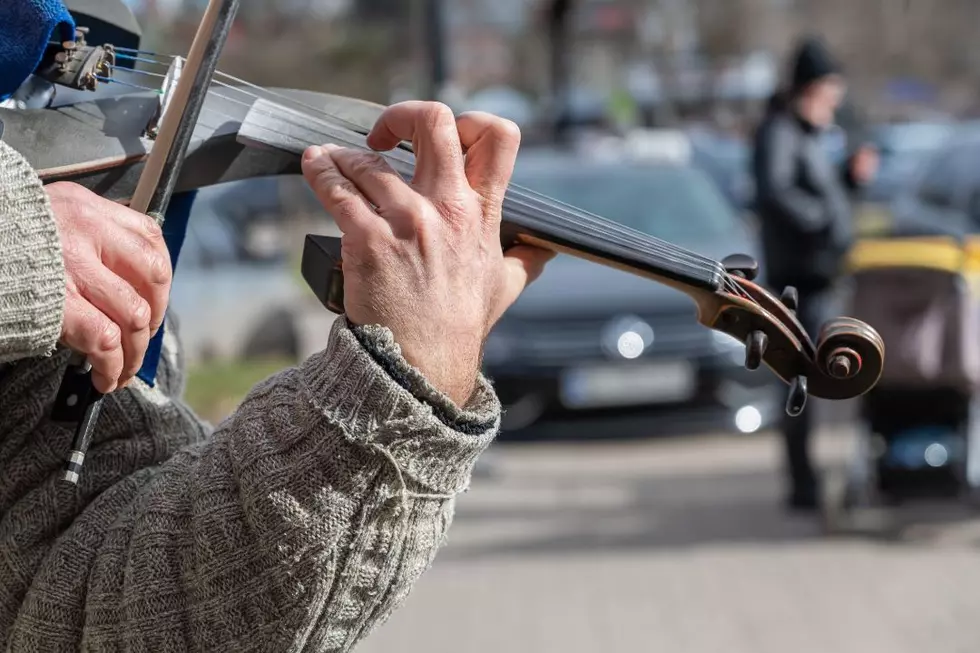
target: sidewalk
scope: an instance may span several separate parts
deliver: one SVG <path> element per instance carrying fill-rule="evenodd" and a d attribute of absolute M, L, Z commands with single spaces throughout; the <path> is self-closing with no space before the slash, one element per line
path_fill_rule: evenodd
<path fill-rule="evenodd" d="M 494 653 L 547 652 L 793 653 L 972 653 L 980 648 L 980 519 L 959 519 L 894 543 L 823 537 L 812 519 L 788 517 L 778 510 L 779 480 L 775 472 L 779 453 L 774 437 L 752 436 L 633 444 L 513 446 L 494 451 L 495 477 L 474 479 L 474 488 L 461 498 L 449 544 L 399 612 L 360 647 L 359 652 Z M 821 458 L 828 464 L 840 461 L 848 444 L 846 432 L 821 437 Z"/>

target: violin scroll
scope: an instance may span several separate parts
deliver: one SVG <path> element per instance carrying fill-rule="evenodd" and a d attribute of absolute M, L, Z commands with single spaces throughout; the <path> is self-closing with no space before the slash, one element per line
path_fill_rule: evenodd
<path fill-rule="evenodd" d="M 884 346 L 879 334 L 866 324 L 853 318 L 842 317 L 830 321 L 823 325 L 816 344 L 816 361 L 825 374 L 841 382 L 861 386 L 868 384 L 873 385 L 880 375 L 884 356 Z"/>
<path fill-rule="evenodd" d="M 849 399 L 862 395 L 874 386 L 881 374 L 884 361 L 884 345 L 880 336 L 872 327 L 856 319 L 843 317 L 835 319 L 824 325 L 814 342 L 799 321 L 796 314 L 797 293 L 794 288 L 787 288 L 777 297 L 745 277 L 732 275 L 728 278 L 738 289 L 732 292 L 700 293 L 692 294 L 699 307 L 699 321 L 706 326 L 726 333 L 746 344 L 746 368 L 755 370 L 760 360 L 791 388 L 786 408 L 790 415 L 801 413 L 807 395 L 833 400 Z"/>

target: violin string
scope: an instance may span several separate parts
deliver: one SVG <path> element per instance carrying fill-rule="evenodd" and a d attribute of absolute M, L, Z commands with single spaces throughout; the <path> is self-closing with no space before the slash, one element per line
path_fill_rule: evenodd
<path fill-rule="evenodd" d="M 270 95 L 329 117 L 333 121 L 346 124 L 354 132 L 359 134 L 359 126 L 292 98 L 222 72 L 216 70 L 217 74 L 234 81 L 241 85 L 253 88 L 265 94 Z M 707 271 L 720 274 L 725 288 L 741 296 L 748 297 L 747 293 L 737 284 L 718 262 L 703 256 L 672 246 L 664 241 L 662 244 L 681 251 L 685 259 L 698 259 Z M 173 55 L 163 55 L 150 51 L 118 47 L 115 49 L 118 56 L 156 65 L 169 66 L 171 61 L 177 57 Z M 513 184 L 519 197 L 523 195 L 528 199 L 538 199 L 547 206 L 567 209 L 581 217 L 587 212 Z M 588 215 L 599 225 L 604 235 L 614 231 L 628 232 L 628 229 L 616 229 L 622 225 L 592 215 Z M 241 92 L 254 98 L 259 96 L 244 91 L 236 86 L 213 80 L 213 84 Z M 119 69 L 161 77 L 166 75 L 134 69 Z M 638 236 L 641 242 L 647 239 L 649 235 L 634 231 L 634 237 Z M 170 60 L 165 62 L 147 57 L 163 57 Z M 130 52 L 134 55 L 120 55 L 119 52 Z M 229 100 L 226 96 L 221 96 L 209 90 L 214 95 Z M 637 243 L 628 243 L 634 247 Z"/>
<path fill-rule="evenodd" d="M 92 75 L 96 80 L 102 83 L 113 83 L 141 90 L 157 93 L 162 93 L 161 89 L 148 87 L 127 82 L 113 78 L 104 77 L 96 75 Z"/>
<path fill-rule="evenodd" d="M 134 55 L 122 54 L 117 51 L 114 55 L 116 59 L 121 59 L 141 62 L 159 65 L 162 65 L 162 63 L 153 59 L 146 58 Z"/>
<path fill-rule="evenodd" d="M 511 184 L 510 194 L 527 199 L 533 198 L 550 205 L 573 210 L 582 218 L 604 231 L 615 230 L 626 232 L 635 237 L 651 238 L 647 234 L 593 214 L 515 184 Z M 242 85 L 247 86 L 267 95 L 270 95 L 328 118 L 330 122 L 342 124 L 355 133 L 359 133 L 360 126 L 345 120 L 328 112 L 295 99 L 224 73 L 217 71 L 215 75 L 228 78 Z M 658 239 L 661 245 L 684 258 L 690 258 L 705 266 L 710 271 L 718 267 L 717 262 Z M 259 96 L 232 85 L 215 80 L 215 84 L 234 90 L 252 98 Z"/>
<path fill-rule="evenodd" d="M 134 69 L 113 67 L 114 73 L 123 72 L 131 74 L 136 74 L 155 77 L 158 78 L 166 78 L 168 75 L 161 73 L 156 73 L 149 71 L 138 69 Z"/>
<path fill-rule="evenodd" d="M 560 219 L 560 226 L 567 228 L 570 222 L 574 222 L 580 227 L 585 227 L 585 234 L 607 239 L 613 231 L 622 236 L 630 235 L 639 242 L 621 241 L 617 243 L 636 249 L 638 244 L 644 252 L 668 257 L 671 261 L 699 271 L 720 273 L 726 287 L 733 285 L 717 262 L 658 239 L 653 239 L 648 235 L 531 191 L 512 185 L 517 192 L 508 194 L 516 195 L 518 199 L 544 205 L 549 211 L 547 216 Z M 345 123 L 351 127 L 355 134 L 361 136 L 360 127 L 327 112 L 289 97 L 218 71 L 217 74 L 259 91 L 282 99 L 328 117 L 331 121 Z M 257 94 L 246 91 L 234 85 L 214 80 L 215 85 L 239 92 L 253 99 L 260 98 Z M 145 57 L 119 54 L 120 57 L 162 66 L 170 64 Z M 250 104 L 209 90 L 210 95 L 251 108 Z M 137 69 L 118 68 L 119 71 L 161 77 L 166 75 Z M 114 80 L 132 87 L 151 91 L 156 89 L 149 88 Z M 519 202 L 512 209 L 530 208 Z M 371 149 L 360 143 L 354 143 L 361 149 Z M 160 56 L 153 53 L 144 52 L 152 56 Z M 567 213 L 561 213 L 558 209 L 564 209 Z M 593 233 L 589 234 L 588 229 L 594 229 Z M 234 119 L 238 116 L 225 116 Z"/>
<path fill-rule="evenodd" d="M 691 261 L 672 256 L 665 256 L 658 246 L 651 247 L 651 237 L 641 233 L 641 238 L 627 240 L 619 234 L 605 230 L 595 233 L 589 231 L 573 220 L 574 214 L 556 212 L 556 207 L 546 204 L 531 212 L 532 206 L 520 201 L 516 202 L 505 197 L 505 206 L 511 215 L 520 214 L 542 222 L 542 218 L 556 218 L 552 220 L 544 220 L 568 232 L 588 235 L 622 246 L 639 253 L 656 255 L 689 270 L 712 272 L 713 268 L 706 270 Z M 348 136 L 317 129 L 310 124 L 309 117 L 303 115 L 304 121 L 302 127 L 318 136 L 317 140 L 310 139 L 302 143 L 309 145 L 332 141 L 351 146 L 362 150 L 371 151 L 363 142 L 363 135 L 352 133 Z M 411 154 L 403 150 L 394 150 L 389 153 L 380 153 L 393 168 L 409 182 L 415 170 Z M 243 106 L 250 110 L 256 110 L 254 106 L 225 96 L 217 96 Z M 237 116 L 215 110 L 213 111 L 233 120 L 239 120 Z M 731 290 L 731 281 L 722 275 L 722 281 L 725 288 Z M 255 127 L 281 135 L 280 131 L 259 125 Z M 281 120 L 285 118 L 281 113 L 275 113 L 275 117 Z M 266 115 L 274 115 L 265 110 Z"/>
<path fill-rule="evenodd" d="M 690 269 L 708 273 L 717 271 L 718 264 L 712 260 L 693 254 L 669 244 L 664 248 L 665 242 L 624 226 L 539 194 L 521 192 L 523 190 L 514 183 L 507 194 L 507 199 L 518 200 L 517 208 L 530 208 L 522 205 L 530 202 L 547 208 L 549 212 L 546 216 L 557 218 L 556 225 L 567 228 L 570 222 L 575 222 L 578 226 L 593 230 L 592 237 L 607 238 L 611 233 L 623 236 L 631 236 L 637 241 L 647 245 L 644 249 L 645 253 L 669 257 L 673 262 L 685 265 Z M 304 115 L 302 122 L 294 120 L 293 124 L 315 132 L 323 136 L 337 136 L 322 129 L 315 129 L 310 126 L 311 116 Z M 359 138 L 353 143 L 348 136 L 345 143 L 363 150 L 373 151 L 362 142 L 363 134 L 359 131 L 350 131 Z M 399 149 L 388 153 L 387 158 L 414 157 L 410 153 Z M 620 240 L 619 245 L 636 249 L 636 242 Z M 219 97 L 240 104 L 246 104 L 224 95 L 213 93 Z M 414 168 L 414 159 L 405 161 Z M 277 114 L 277 118 L 283 119 L 283 116 Z M 329 122 L 323 125 L 330 127 Z M 566 213 L 556 212 L 562 210 Z"/>
<path fill-rule="evenodd" d="M 563 208 L 574 210 L 578 219 L 605 235 L 614 230 L 624 231 L 630 229 L 625 226 L 586 212 L 516 185 L 512 183 L 511 194 L 530 199 L 533 198 L 552 206 L 559 205 Z M 252 88 L 268 96 L 274 96 L 312 112 L 323 115 L 336 123 L 342 123 L 357 134 L 360 126 L 308 104 L 217 70 L 216 74 L 234 81 L 239 85 Z M 660 248 L 671 251 L 658 253 L 670 253 L 685 261 L 692 261 L 701 271 L 718 272 L 720 267 L 717 262 L 692 252 L 687 251 L 664 241 L 659 241 Z M 254 99 L 260 97 L 255 93 L 248 92 L 237 86 L 214 80 L 212 84 L 233 90 Z M 160 61 L 146 57 L 138 57 L 142 61 L 161 66 L 170 66 L 170 61 Z M 634 230 L 629 230 L 631 236 L 648 239 L 650 235 Z M 140 52 L 150 56 L 161 56 L 145 51 Z M 227 96 L 218 96 L 230 101 L 235 101 Z M 126 50 L 132 52 L 139 52 L 131 49 Z M 216 95 L 212 89 L 208 92 Z M 172 60 L 174 56 L 167 56 Z"/>
<path fill-rule="evenodd" d="M 617 241 L 620 245 L 649 254 L 652 253 L 663 257 L 664 253 L 660 247 L 655 244 L 651 247 L 648 242 L 649 238 L 646 234 L 638 233 L 639 237 L 631 241 L 620 240 L 612 228 L 618 225 L 602 219 L 602 229 L 590 235 L 609 241 Z M 668 260 L 681 265 L 689 269 L 696 269 L 700 271 L 719 273 L 724 287 L 731 292 L 743 294 L 740 290 L 724 272 L 717 269 L 719 265 L 713 262 L 711 267 L 707 268 L 702 265 L 674 256 L 669 256 Z M 544 217 L 554 217 L 558 220 L 556 225 L 567 230 L 570 224 L 575 224 L 572 219 L 580 217 L 581 211 L 575 207 L 570 207 L 572 214 L 563 214 L 555 212 L 557 208 L 551 198 L 545 198 L 543 209 L 539 207 L 538 211 L 544 210 Z M 244 106 L 247 110 L 253 108 L 251 104 L 210 91 L 213 96 Z M 513 201 L 509 208 L 511 213 L 519 212 L 524 213 L 519 209 L 526 208 L 519 201 L 515 207 Z M 351 143 L 349 138 L 342 140 L 360 149 L 368 149 L 365 144 L 358 141 Z M 402 169 L 401 174 L 405 174 L 409 181 L 415 165 L 412 161 L 406 161 L 411 166 L 409 171 Z M 583 231 L 581 227 L 586 227 L 585 232 L 589 236 L 587 223 L 577 224 L 579 232 Z M 223 114 L 230 119 L 240 121 L 242 117 Z M 524 214 L 539 220 L 542 216 L 536 213 L 530 214 Z M 220 84 L 235 90 L 239 90 L 234 85 Z M 402 150 L 395 150 L 400 153 L 412 157 L 412 155 Z M 355 132 L 356 137 L 364 137 L 360 132 Z M 331 136 L 325 132 L 320 132 L 321 136 Z M 148 73 L 155 76 L 162 76 L 154 73 Z M 221 114 L 212 108 L 212 112 Z"/>
<path fill-rule="evenodd" d="M 305 128 L 321 137 L 314 142 L 312 139 L 303 142 L 310 145 L 332 141 L 363 150 L 369 150 L 361 141 L 360 134 L 353 134 L 347 136 L 316 129 L 307 122 Z M 414 172 L 414 166 L 410 160 L 393 156 L 388 153 L 380 153 L 402 177 L 410 182 Z M 546 212 L 544 217 L 553 217 L 557 218 L 555 223 L 562 226 L 566 229 L 577 226 L 574 222 L 570 221 L 563 215 L 554 212 L 553 207 L 546 207 L 537 210 Z M 607 240 L 617 240 L 617 244 L 630 246 L 634 249 L 645 250 L 642 242 L 624 241 L 618 238 L 610 238 L 610 233 L 602 233 L 598 236 Z M 240 120 L 241 118 L 205 105 L 205 111 L 209 111 L 232 120 Z M 215 94 L 215 96 L 242 106 L 250 110 L 255 110 L 252 104 L 224 96 Z M 510 207 L 512 213 L 531 214 L 523 210 L 527 207 L 520 203 Z M 258 125 L 256 127 L 273 133 L 277 135 L 282 135 L 281 131 Z M 541 216 L 536 212 L 532 214 L 541 221 Z M 398 152 L 411 156 L 409 153 L 399 150 Z M 283 116 L 277 114 L 276 117 L 282 120 Z M 266 111 L 267 115 L 273 115 Z"/>
<path fill-rule="evenodd" d="M 353 132 L 349 135 L 339 136 L 335 133 L 314 127 L 311 123 L 311 119 L 306 116 L 302 126 L 291 117 L 275 114 L 278 119 L 289 121 L 322 137 L 317 140 L 334 140 L 361 150 L 370 150 L 363 141 L 363 135 Z M 402 150 L 394 150 L 389 153 L 381 153 L 398 172 L 410 180 L 414 172 L 414 162 L 411 154 Z M 567 228 L 570 222 L 569 217 L 575 217 L 554 212 L 556 207 L 547 204 L 545 208 L 549 211 L 548 216 L 558 218 L 560 224 Z M 214 94 L 218 97 L 243 106 L 250 110 L 255 110 L 254 105 L 218 94 Z M 608 238 L 609 232 L 605 231 L 595 235 L 604 238 Z M 531 207 L 518 203 L 517 208 L 522 209 Z M 282 135 L 279 131 L 263 128 L 278 135 Z M 635 243 L 620 242 L 623 245 L 629 244 L 635 247 Z M 310 139 L 307 143 L 311 145 L 317 144 Z M 686 261 L 674 260 L 679 263 L 689 263 Z M 269 111 L 260 112 L 272 115 Z"/>
<path fill-rule="evenodd" d="M 552 198 L 548 198 L 513 184 L 509 194 L 522 196 L 526 199 L 537 199 L 541 202 L 556 208 L 560 203 L 562 208 L 574 210 L 576 216 L 559 216 L 564 219 L 573 217 L 598 231 L 595 235 L 604 235 L 616 229 L 624 233 L 630 228 L 592 214 L 587 214 L 576 207 L 571 207 Z M 216 74 L 232 80 L 240 85 L 249 87 L 266 95 L 271 95 L 329 118 L 334 122 L 344 123 L 349 129 L 358 133 L 359 126 L 308 104 L 216 70 Z M 699 271 L 718 272 L 721 267 L 717 262 L 692 252 L 687 251 L 663 240 L 656 244 L 663 250 L 655 253 L 662 254 L 672 254 L 682 262 L 691 262 Z M 253 99 L 261 97 L 255 93 L 248 92 L 239 87 L 216 80 L 211 84 L 239 92 Z M 133 57 L 141 61 L 161 66 L 169 66 L 170 62 L 160 61 L 146 57 Z M 638 238 L 648 239 L 650 235 L 634 230 L 629 230 L 631 235 Z M 148 52 L 126 49 L 131 52 L 137 52 L 155 57 L 160 55 Z M 218 95 L 227 101 L 235 101 L 227 96 Z M 131 55 L 119 55 L 123 57 L 131 57 Z M 212 94 L 217 95 L 213 90 L 208 91 Z"/>
<path fill-rule="evenodd" d="M 626 239 L 623 235 L 614 230 L 603 229 L 597 232 L 588 230 L 588 225 L 574 221 L 576 209 L 571 207 L 572 213 L 561 213 L 558 208 L 545 203 L 536 209 L 522 202 L 509 201 L 505 197 L 505 205 L 511 215 L 519 215 L 543 222 L 566 232 L 594 237 L 606 242 L 619 245 L 641 254 L 654 255 L 691 270 L 709 272 L 715 270 L 705 268 L 686 260 L 664 254 L 655 244 L 651 248 L 650 237 L 641 233 L 639 238 Z M 354 132 L 348 137 L 339 136 L 335 133 L 316 130 L 307 123 L 303 126 L 322 137 L 315 142 L 310 140 L 309 145 L 332 141 L 367 151 L 372 151 L 361 142 L 363 135 Z M 393 164 L 393 168 L 410 183 L 414 173 L 414 164 L 409 160 L 393 158 L 387 153 L 379 153 Z M 729 293 L 747 297 L 746 293 L 735 283 L 728 274 L 723 271 L 719 274 L 722 286 Z M 240 123 L 243 117 L 219 110 L 206 104 L 203 108 L 205 113 L 210 113 Z M 241 106 L 248 110 L 256 110 L 252 104 L 212 92 L 213 96 Z M 284 135 L 280 131 L 259 125 L 255 126 L 278 135 Z M 401 150 L 393 151 L 411 158 L 411 153 Z M 262 112 L 282 120 L 283 115 Z"/>
<path fill-rule="evenodd" d="M 546 204 L 533 212 L 524 202 L 514 202 L 512 198 L 505 198 L 505 208 L 510 216 L 524 215 L 540 223 L 549 223 L 567 233 L 590 235 L 603 241 L 619 245 L 637 253 L 658 256 L 661 260 L 654 263 L 660 263 L 664 258 L 689 270 L 704 271 L 710 273 L 715 270 L 703 270 L 690 262 L 673 257 L 665 257 L 658 247 L 649 247 L 650 237 L 643 235 L 639 238 L 627 240 L 618 234 L 604 229 L 597 233 L 591 233 L 573 220 L 568 215 L 557 212 L 555 208 Z M 338 136 L 336 132 L 318 130 L 310 126 L 309 117 L 303 116 L 304 122 L 303 127 L 309 131 L 317 134 L 318 138 L 302 142 L 307 145 L 312 145 L 330 141 L 367 151 L 371 151 L 363 141 L 363 135 L 355 133 Z M 402 158 L 393 157 L 388 153 L 380 153 L 404 179 L 410 182 L 415 170 L 411 154 L 403 150 L 393 150 Z M 257 110 L 268 115 L 273 115 L 281 121 L 284 117 L 281 112 L 275 114 L 257 109 L 249 103 L 215 94 L 215 96 L 241 106 L 248 110 Z M 212 106 L 205 105 L 204 111 L 235 121 L 241 121 L 243 117 L 218 110 Z M 727 275 L 720 272 L 722 287 L 732 293 L 741 294 L 738 288 Z M 283 135 L 281 131 L 260 125 L 254 127 L 279 135 Z M 547 220 L 553 216 L 555 220 Z"/>

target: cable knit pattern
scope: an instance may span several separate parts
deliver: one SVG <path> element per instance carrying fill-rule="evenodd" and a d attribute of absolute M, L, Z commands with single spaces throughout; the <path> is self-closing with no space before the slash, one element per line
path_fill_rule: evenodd
<path fill-rule="evenodd" d="M 0 141 L 0 232 L 0 363 L 25 355 L 44 355 L 50 353 L 60 333 L 65 296 L 65 285 L 60 243 L 56 226 L 51 213 L 49 200 L 36 174 L 19 153 Z"/>
<path fill-rule="evenodd" d="M 255 386 L 234 414 L 216 429 L 200 421 L 178 397 L 183 387 L 178 339 L 165 337 L 158 386 L 151 388 L 139 381 L 107 397 L 78 487 L 64 485 L 57 477 L 73 433 L 47 418 L 69 354 L 41 355 L 53 346 L 60 318 L 55 303 L 32 303 L 59 276 L 58 263 L 37 261 L 23 305 L 0 318 L 0 355 L 12 362 L 0 366 L 0 634 L 0 649 L 13 652 L 110 651 L 346 651 L 392 613 L 433 559 L 451 523 L 455 497 L 467 487 L 474 462 L 496 434 L 501 407 L 485 377 L 465 409 L 454 406 L 401 357 L 390 330 L 375 326 L 353 331 L 343 318 L 335 322 L 323 351 Z M 4 258 L 0 290 L 11 298 L 7 261 L 32 258 L 22 248 L 55 252 L 56 233 L 36 225 L 31 232 L 48 236 L 0 241 Z M 11 223 L 51 224 L 50 214 L 34 214 L 43 194 L 36 185 L 15 205 L 0 205 L 0 233 L 12 233 Z M 407 388 L 394 381 L 367 348 L 391 362 L 408 382 Z M 0 196 L 9 197 L 23 187 L 6 180 Z M 8 174 L 13 160 L 7 150 L 0 164 Z"/>

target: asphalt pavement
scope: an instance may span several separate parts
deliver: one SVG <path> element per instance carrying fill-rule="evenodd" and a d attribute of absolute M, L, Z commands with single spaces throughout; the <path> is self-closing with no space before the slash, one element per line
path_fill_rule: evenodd
<path fill-rule="evenodd" d="M 483 653 L 559 652 L 782 653 L 973 653 L 980 649 L 980 515 L 953 506 L 923 513 L 929 524 L 916 526 L 915 513 L 908 513 L 905 528 L 888 535 L 828 536 L 816 519 L 789 515 L 780 510 L 779 443 L 770 433 L 747 436 L 708 436 L 624 442 L 555 443 L 496 446 L 488 452 L 491 475 L 474 477 L 471 490 L 460 498 L 449 542 L 400 610 L 362 644 L 358 652 Z M 826 469 L 840 469 L 853 443 L 853 433 L 847 426 L 828 427 L 818 440 L 818 454 Z"/>

